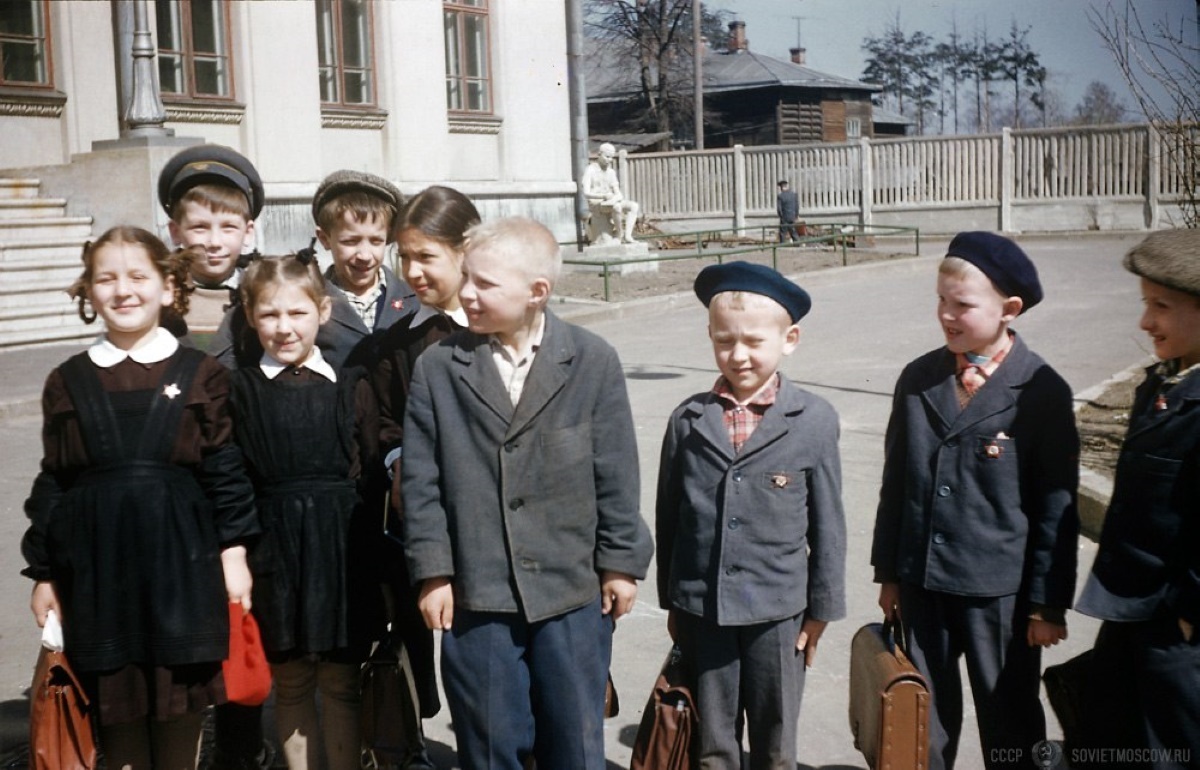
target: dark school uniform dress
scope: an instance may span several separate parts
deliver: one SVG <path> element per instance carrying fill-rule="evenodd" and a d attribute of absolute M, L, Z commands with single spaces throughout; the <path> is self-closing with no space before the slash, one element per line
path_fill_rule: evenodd
<path fill-rule="evenodd" d="M 239 450 L 232 444 L 228 402 L 228 374 L 215 360 L 195 350 L 180 347 L 165 329 L 170 342 L 155 341 L 166 357 L 141 363 L 128 357 L 107 367 L 95 365 L 86 352 L 73 357 L 49 375 L 44 393 L 43 468 L 26 507 L 32 522 L 23 542 L 29 578 L 55 581 L 63 607 L 65 647 L 76 669 L 89 674 L 87 685 L 99 696 L 101 720 L 108 725 L 141 717 L 170 718 L 225 700 L 219 664 L 228 654 L 228 612 L 220 549 L 253 539 L 258 533 L 251 488 L 244 473 Z"/>
<path fill-rule="evenodd" d="M 1088 743 L 1094 747 L 1133 747 L 1155 749 L 1143 755 L 1146 767 L 1200 767 L 1200 369 L 1173 378 L 1171 364 L 1148 368 L 1146 378 L 1136 391 L 1129 427 L 1118 459 L 1113 492 L 1092 570 L 1076 607 L 1079 612 L 1103 619 L 1092 658 L 1102 675 L 1087 702 L 1098 707 L 1089 716 Z M 1190 641 L 1184 637 L 1178 619 L 1188 621 L 1196 629 Z"/>
<path fill-rule="evenodd" d="M 907 365 L 897 381 L 885 442 L 885 462 L 871 556 L 876 582 L 900 583 L 902 612 L 913 660 L 929 679 L 935 706 L 931 723 L 930 769 L 954 766 L 962 720 L 962 688 L 958 658 L 966 659 L 986 766 L 1002 765 L 1008 749 L 1026 752 L 1047 735 L 1039 697 L 1041 652 L 1025 643 L 1028 617 L 1038 607 L 1060 611 L 1071 606 L 1076 572 L 1078 520 L 1076 501 L 1079 444 L 1069 385 L 1016 335 L 1005 360 L 965 406 L 960 403 L 955 355 L 943 347 L 926 354 Z"/>
<path fill-rule="evenodd" d="M 371 538 L 366 519 L 368 500 L 383 504 L 368 480 L 369 469 L 380 464 L 377 453 L 378 419 L 373 393 L 359 370 L 336 370 L 336 382 L 306 367 L 288 367 L 271 380 L 259 366 L 239 369 L 232 375 L 236 438 L 245 453 L 247 469 L 255 487 L 263 532 L 260 542 L 250 553 L 254 610 L 260 624 L 264 646 L 272 662 L 283 662 L 295 656 L 317 653 L 336 663 L 364 660 L 371 641 L 377 637 L 380 618 L 379 591 L 366 570 Z"/>
<path fill-rule="evenodd" d="M 381 431 L 380 449 L 386 467 L 392 464 L 389 460 L 402 459 L 404 413 L 416 359 L 425 349 L 465 327 L 450 316 L 430 307 L 422 306 L 413 314 L 395 323 L 382 337 L 379 346 L 379 360 L 371 376 L 378 399 Z M 418 594 L 409 577 L 400 540 L 402 533 L 395 511 L 389 505 L 385 527 L 387 534 L 380 563 L 383 578 L 391 587 L 395 603 L 394 629 L 408 650 L 423 719 L 437 715 L 441 705 L 437 687 L 433 632 L 427 628 L 417 605 Z"/>

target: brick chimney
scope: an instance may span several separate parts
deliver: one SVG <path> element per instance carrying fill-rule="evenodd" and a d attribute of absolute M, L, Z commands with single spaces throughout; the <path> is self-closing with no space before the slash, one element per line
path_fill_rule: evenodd
<path fill-rule="evenodd" d="M 798 65 L 805 65 L 806 61 L 806 49 L 801 47 L 794 47 L 789 49 L 791 56 L 791 62 Z"/>
<path fill-rule="evenodd" d="M 739 53 L 748 49 L 748 42 L 746 38 L 745 31 L 745 21 L 735 20 L 728 23 L 729 30 L 728 53 Z"/>

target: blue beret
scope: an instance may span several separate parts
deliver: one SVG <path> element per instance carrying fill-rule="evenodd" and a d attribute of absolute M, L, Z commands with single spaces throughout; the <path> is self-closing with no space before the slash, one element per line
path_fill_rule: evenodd
<path fill-rule="evenodd" d="M 808 313 L 811 307 L 811 298 L 805 290 L 773 269 L 764 265 L 742 261 L 735 261 L 723 264 L 711 265 L 700 271 L 694 283 L 694 289 L 697 296 L 707 308 L 715 294 L 731 291 L 741 291 L 763 295 L 779 303 L 788 313 L 794 324 Z"/>
<path fill-rule="evenodd" d="M 251 220 L 256 219 L 263 207 L 265 199 L 261 178 L 252 163 L 237 151 L 223 145 L 206 144 L 190 147 L 176 154 L 165 165 L 159 175 L 157 191 L 160 203 L 170 217 L 174 206 L 190 188 L 203 184 L 213 184 L 236 187 L 246 196 L 249 206 Z"/>
<path fill-rule="evenodd" d="M 1010 239 L 987 231 L 970 231 L 956 234 L 947 249 L 946 256 L 954 256 L 966 260 L 982 271 L 1003 295 L 1020 297 L 1023 301 L 1022 313 L 1043 300 L 1043 292 L 1035 266 L 1022 249 Z"/>

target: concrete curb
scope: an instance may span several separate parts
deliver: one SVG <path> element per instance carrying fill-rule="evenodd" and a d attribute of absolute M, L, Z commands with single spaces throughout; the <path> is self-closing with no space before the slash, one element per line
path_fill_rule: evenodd
<path fill-rule="evenodd" d="M 1078 511 L 1081 523 L 1081 534 L 1093 541 L 1098 542 L 1104 519 L 1113 491 L 1113 479 L 1105 475 L 1081 466 L 1078 493 Z M 1086 404 L 1102 395 L 1113 385 L 1139 377 L 1148 364 L 1149 359 L 1132 366 L 1112 376 L 1103 382 L 1083 390 L 1074 395 L 1076 412 Z"/>

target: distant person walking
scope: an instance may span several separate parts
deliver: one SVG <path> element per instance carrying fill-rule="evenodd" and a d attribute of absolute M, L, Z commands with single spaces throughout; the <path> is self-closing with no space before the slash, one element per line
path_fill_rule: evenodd
<path fill-rule="evenodd" d="M 779 242 L 799 242 L 799 234 L 795 225 L 799 212 L 799 206 L 797 193 L 789 188 L 789 183 L 785 180 L 778 181 L 777 212 L 780 221 L 779 230 Z"/>

